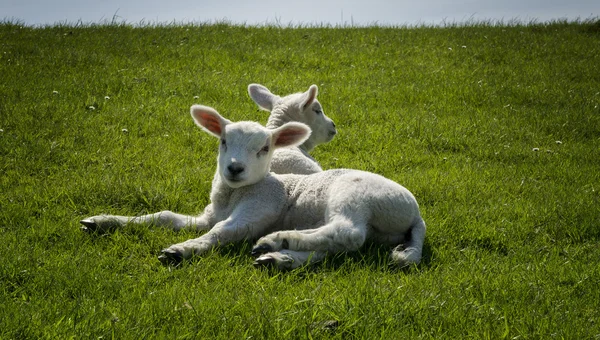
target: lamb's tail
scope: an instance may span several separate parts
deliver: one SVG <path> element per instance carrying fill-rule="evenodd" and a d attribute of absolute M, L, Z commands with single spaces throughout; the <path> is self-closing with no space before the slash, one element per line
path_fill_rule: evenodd
<path fill-rule="evenodd" d="M 402 267 L 414 264 L 418 264 L 421 260 L 426 228 L 425 222 L 420 217 L 413 225 L 411 228 L 409 237 L 407 243 L 398 246 L 392 251 L 391 258 L 393 262 Z"/>

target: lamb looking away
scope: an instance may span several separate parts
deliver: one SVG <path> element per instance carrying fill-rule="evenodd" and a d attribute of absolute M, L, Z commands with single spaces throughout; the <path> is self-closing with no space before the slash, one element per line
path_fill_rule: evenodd
<path fill-rule="evenodd" d="M 420 215 L 418 205 L 413 195 L 401 185 L 376 174 L 355 170 L 341 169 L 324 171 L 309 175 L 286 174 L 282 175 L 269 173 L 269 165 L 275 149 L 302 144 L 309 136 L 311 130 L 303 123 L 291 122 L 274 129 L 268 129 L 255 122 L 243 122 L 233 123 L 222 117 L 212 108 L 195 105 L 190 109 L 195 122 L 207 132 L 220 139 L 220 145 L 216 172 L 212 183 L 211 202 L 200 216 L 187 216 L 167 211 L 136 217 L 102 215 L 81 220 L 85 230 L 103 230 L 120 227 L 127 223 L 148 223 L 178 230 L 187 226 L 208 231 L 203 236 L 173 245 L 163 250 L 159 258 L 165 264 L 178 263 L 195 255 L 202 255 L 217 246 L 246 239 L 259 239 L 252 251 L 256 256 L 256 266 L 272 265 L 280 269 L 290 269 L 323 259 L 326 254 L 357 250 L 368 239 L 394 246 L 391 256 L 393 262 L 401 266 L 420 263 L 426 226 Z"/>
<path fill-rule="evenodd" d="M 271 112 L 266 127 L 270 129 L 275 129 L 290 121 L 295 121 L 303 123 L 309 126 L 312 132 L 309 138 L 299 146 L 277 149 L 274 154 L 271 163 L 271 171 L 280 174 L 294 173 L 299 174 L 309 174 L 322 171 L 322 169 L 313 157 L 308 154 L 315 146 L 331 141 L 337 132 L 333 121 L 324 114 L 322 106 L 317 99 L 318 89 L 317 85 L 311 85 L 306 92 L 291 94 L 282 98 L 272 93 L 265 86 L 258 84 L 249 84 L 248 90 L 249 95 L 260 108 Z"/>

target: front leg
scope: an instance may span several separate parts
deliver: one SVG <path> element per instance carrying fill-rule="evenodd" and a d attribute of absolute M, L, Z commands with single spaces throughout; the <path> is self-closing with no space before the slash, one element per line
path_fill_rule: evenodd
<path fill-rule="evenodd" d="M 278 216 L 275 210 L 267 206 L 263 206 L 259 207 L 260 202 L 248 202 L 235 208 L 230 217 L 220 222 L 216 223 L 210 231 L 198 238 L 188 240 L 184 242 L 176 244 L 162 250 L 159 259 L 163 264 L 177 264 L 196 255 L 202 255 L 217 246 L 231 243 L 241 241 L 245 239 L 255 239 L 266 234 L 276 220 Z"/>
<path fill-rule="evenodd" d="M 186 228 L 193 228 L 197 230 L 206 230 L 210 229 L 211 225 L 215 223 L 211 204 L 205 208 L 203 215 L 197 216 L 190 216 L 176 213 L 169 211 L 164 211 L 152 214 L 144 215 L 135 217 L 131 216 L 101 215 L 86 218 L 80 221 L 82 225 L 81 230 L 88 232 L 100 232 L 104 233 L 119 229 L 128 223 L 135 224 L 145 224 L 162 227 L 170 228 L 176 231 Z"/>
<path fill-rule="evenodd" d="M 289 270 L 297 268 L 307 264 L 315 263 L 321 261 L 327 254 L 326 252 L 312 251 L 314 252 L 304 251 L 282 250 L 278 252 L 271 252 L 261 255 L 255 260 L 254 265 L 256 267 L 273 267 L 280 270 Z"/>
<path fill-rule="evenodd" d="M 183 261 L 190 258 L 195 255 L 201 255 L 209 251 L 220 243 L 219 240 L 218 230 L 214 230 L 222 228 L 217 224 L 213 229 L 206 234 L 198 238 L 188 240 L 171 246 L 162 250 L 158 258 L 161 263 L 165 265 L 177 265 Z"/>

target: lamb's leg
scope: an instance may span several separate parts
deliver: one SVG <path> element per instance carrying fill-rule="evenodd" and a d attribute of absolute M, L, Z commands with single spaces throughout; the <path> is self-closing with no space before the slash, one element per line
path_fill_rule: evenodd
<path fill-rule="evenodd" d="M 107 232 L 118 229 L 129 223 L 138 224 L 147 224 L 155 226 L 170 228 L 176 231 L 185 228 L 193 228 L 197 230 L 209 230 L 211 225 L 212 210 L 210 205 L 206 207 L 203 214 L 199 216 L 190 216 L 176 213 L 169 211 L 162 211 L 157 213 L 139 216 L 135 217 L 131 216 L 101 215 L 91 217 L 81 220 L 82 230 L 96 232 L 94 231 Z"/>
<path fill-rule="evenodd" d="M 240 241 L 247 239 L 254 239 L 266 234 L 269 228 L 278 217 L 278 213 L 271 211 L 268 213 L 250 213 L 261 210 L 255 205 L 260 205 L 262 202 L 254 201 L 248 201 L 244 204 L 240 204 L 228 218 L 215 224 L 213 228 L 200 237 L 176 244 L 162 250 L 159 260 L 165 264 L 176 264 L 195 255 L 199 255 L 203 254 L 217 246 Z"/>
<path fill-rule="evenodd" d="M 254 267 L 265 267 L 272 266 L 281 270 L 285 270 L 294 269 L 310 263 L 315 263 L 321 261 L 327 254 L 326 252 L 312 251 L 302 251 L 282 250 L 278 252 L 272 252 L 260 255 L 254 262 Z"/>
<path fill-rule="evenodd" d="M 280 231 L 265 236 L 258 240 L 253 250 L 254 255 L 270 252 L 275 252 L 283 249 L 287 249 L 297 251 L 318 251 L 328 253 L 335 253 L 345 251 L 353 251 L 359 249 L 365 242 L 367 231 L 367 225 L 360 219 L 350 219 L 344 216 L 335 216 L 325 225 L 316 229 L 298 231 L 296 230 Z"/>
<path fill-rule="evenodd" d="M 400 266 L 406 266 L 419 263 L 421 259 L 426 229 L 425 223 L 421 217 L 419 220 L 411 226 L 410 234 L 410 238 L 407 244 L 398 246 L 392 251 L 391 256 L 392 261 L 396 263 Z"/>

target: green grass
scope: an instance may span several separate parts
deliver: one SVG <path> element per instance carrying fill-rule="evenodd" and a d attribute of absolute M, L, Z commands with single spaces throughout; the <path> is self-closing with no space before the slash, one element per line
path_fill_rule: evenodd
<path fill-rule="evenodd" d="M 3 260 L 0 269 L 0 339 L 139 338 L 303 339 L 308 338 L 447 338 L 542 338 L 589 339 L 600 338 L 600 24 L 596 21 L 512 26 L 486 25 L 405 28 L 249 27 L 216 25 L 132 27 L 120 25 L 25 27 L 9 22 L 0 23 L 0 253 Z M 175 269 L 162 266 L 156 258 L 161 248 L 199 235 L 193 231 L 178 232 L 134 225 L 109 235 L 89 235 L 79 230 L 79 219 L 102 213 L 138 215 L 167 209 L 190 214 L 198 213 L 208 202 L 218 142 L 194 126 L 188 111 L 194 102 L 211 106 L 230 119 L 266 121 L 266 113 L 257 109 L 245 92 L 250 82 L 262 83 L 278 94 L 305 91 L 312 82 L 320 86 L 319 100 L 340 129 L 335 140 L 313 152 L 324 168 L 348 167 L 376 172 L 403 184 L 416 195 L 428 226 L 423 264 L 402 272 L 387 268 L 389 249 L 372 245 L 359 252 L 332 257 L 322 264 L 283 274 L 253 269 L 249 242 L 227 247 Z"/>

